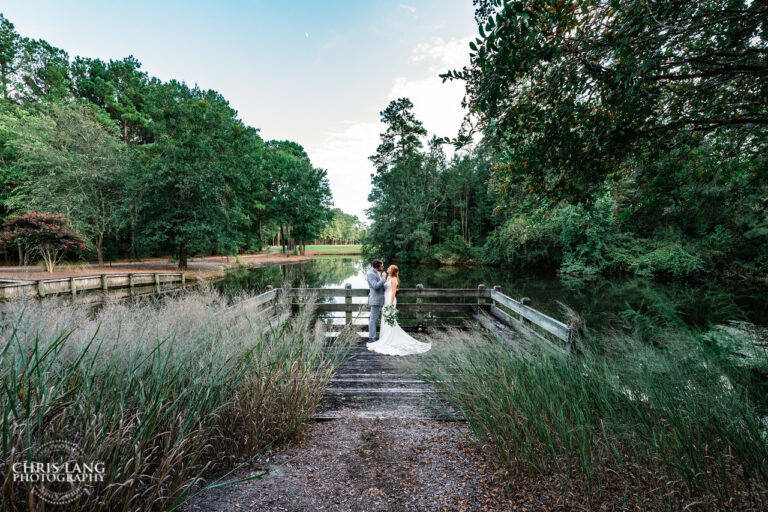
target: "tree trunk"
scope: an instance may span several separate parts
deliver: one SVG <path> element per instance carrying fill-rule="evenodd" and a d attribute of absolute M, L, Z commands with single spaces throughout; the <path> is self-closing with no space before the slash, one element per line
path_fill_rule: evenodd
<path fill-rule="evenodd" d="M 96 243 L 97 255 L 98 263 L 99 267 L 104 267 L 104 263 L 102 250 L 103 238 L 103 234 L 102 234 L 97 237 Z"/>
<path fill-rule="evenodd" d="M 284 230 L 283 224 L 281 222 L 280 227 L 280 239 L 282 248 L 282 252 L 285 253 L 286 251 L 286 244 Z"/>
<path fill-rule="evenodd" d="M 17 242 L 18 253 L 19 261 L 19 266 L 23 266 L 24 264 L 24 255 L 21 243 Z"/>
<path fill-rule="evenodd" d="M 178 269 L 183 271 L 187 270 L 187 256 L 186 241 L 181 241 L 179 248 L 179 254 Z"/>
<path fill-rule="evenodd" d="M 7 77 L 7 73 L 6 64 L 3 64 L 0 68 L 0 80 L 2 80 L 3 96 L 6 101 L 8 100 L 8 88 L 10 81 L 6 79 Z"/>

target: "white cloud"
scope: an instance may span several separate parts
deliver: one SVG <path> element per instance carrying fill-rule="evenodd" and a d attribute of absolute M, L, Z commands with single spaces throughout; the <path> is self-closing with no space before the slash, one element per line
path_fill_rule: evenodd
<path fill-rule="evenodd" d="M 443 82 L 437 75 L 450 69 L 460 68 L 468 63 L 468 44 L 471 37 L 446 40 L 440 38 L 418 44 L 412 51 L 411 63 L 422 67 L 415 77 L 395 77 L 386 99 L 382 98 L 380 111 L 389 101 L 405 96 L 412 100 L 416 117 L 422 121 L 430 135 L 454 137 L 458 132 L 465 114 L 461 106 L 464 90 L 463 84 L 459 82 Z M 370 121 L 350 122 L 341 130 L 327 133 L 322 144 L 306 148 L 314 164 L 327 169 L 336 207 L 365 219 L 364 210 L 369 207 L 367 197 L 370 190 L 370 176 L 374 169 L 368 158 L 378 147 L 380 134 L 386 128 L 377 120 L 378 112 L 371 114 Z"/>
<path fill-rule="evenodd" d="M 314 165 L 327 170 L 335 205 L 348 213 L 356 215 L 362 219 L 366 218 L 364 211 L 369 205 L 367 198 L 370 190 L 371 176 L 373 169 L 368 157 L 374 153 L 379 142 L 379 135 L 382 130 L 382 125 L 377 122 L 349 123 L 343 130 L 328 133 L 320 146 L 306 148 Z"/>
<path fill-rule="evenodd" d="M 309 36 L 308 32 L 305 32 L 305 38 L 307 38 L 308 40 Z"/>
<path fill-rule="evenodd" d="M 420 43 L 413 49 L 412 53 L 411 62 L 429 61 L 430 65 L 429 71 L 441 73 L 451 69 L 455 69 L 460 68 L 469 63 L 469 44 L 472 40 L 472 36 L 463 38 L 452 38 L 447 41 L 439 37 L 430 42 L 424 42 Z"/>
<path fill-rule="evenodd" d="M 416 7 L 404 4 L 401 3 L 400 6 L 403 9 L 408 11 L 412 14 L 415 14 L 417 9 L 416 8 Z"/>
<path fill-rule="evenodd" d="M 396 78 L 387 100 L 403 97 L 409 97 L 413 103 L 416 117 L 422 121 L 430 135 L 454 137 L 458 132 L 466 112 L 460 105 L 464 95 L 464 85 L 460 82 L 448 81 L 444 83 L 438 75 L 452 69 L 459 69 L 469 63 L 469 51 L 468 44 L 472 37 L 444 39 L 439 37 L 431 41 L 419 43 L 412 51 L 411 62 L 417 64 L 422 63 L 427 66 L 423 76 L 415 79 L 402 77 Z"/>
<path fill-rule="evenodd" d="M 443 83 L 439 77 L 435 76 L 417 80 L 410 80 L 400 77 L 396 79 L 388 97 L 388 101 L 407 96 L 414 103 L 414 111 L 416 118 L 422 121 L 430 137 L 434 135 L 441 137 L 455 137 L 458 132 L 464 118 L 465 110 L 460 107 L 464 92 L 462 83 L 452 82 Z"/>

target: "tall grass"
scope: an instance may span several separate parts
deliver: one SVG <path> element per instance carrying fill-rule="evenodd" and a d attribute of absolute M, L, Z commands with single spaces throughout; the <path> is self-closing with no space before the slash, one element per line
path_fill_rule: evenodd
<path fill-rule="evenodd" d="M 266 318 L 245 314 L 223 314 L 228 304 L 213 291 L 182 295 L 159 303 L 148 301 L 109 304 L 96 312 L 85 306 L 53 309 L 45 302 L 20 305 L 6 314 L 0 328 L 0 367 L 2 423 L 2 473 L 5 478 L 2 495 L 2 509 L 24 509 L 31 503 L 30 489 L 12 483 L 9 468 L 51 439 L 67 440 L 79 445 L 91 463 L 101 461 L 107 465 L 105 483 L 96 484 L 69 507 L 74 510 L 166 510 L 181 499 L 204 470 L 218 471 L 258 452 L 265 445 L 298 428 L 312 414 L 326 384 L 344 356 L 349 337 L 343 335 L 329 351 L 322 332 L 311 333 L 311 310 L 307 308 L 290 321 L 271 324 Z"/>
<path fill-rule="evenodd" d="M 511 483 L 556 477 L 565 501 L 587 508 L 681 509 L 692 503 L 710 509 L 760 508 L 765 505 L 768 480 L 768 447 L 766 443 L 766 427 L 749 397 L 749 374 L 736 363 L 735 354 L 723 351 L 727 343 L 712 347 L 712 334 L 705 336 L 682 332 L 666 332 L 657 336 L 653 347 L 631 336 L 615 333 L 585 342 L 580 354 L 568 356 L 543 355 L 527 361 L 502 340 L 472 332 L 453 332 L 434 347 L 425 376 L 465 415 L 484 454 L 507 474 Z"/>

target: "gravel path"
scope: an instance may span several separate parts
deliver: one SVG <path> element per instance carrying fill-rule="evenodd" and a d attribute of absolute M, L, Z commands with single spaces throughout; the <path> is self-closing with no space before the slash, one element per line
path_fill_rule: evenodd
<path fill-rule="evenodd" d="M 250 466 L 232 475 L 231 479 L 245 478 L 267 469 L 268 474 L 260 479 L 212 489 L 193 499 L 186 507 L 186 511 L 221 511 L 240 510 L 263 511 L 443 511 L 508 510 L 499 497 L 501 490 L 466 438 L 467 426 L 462 423 L 399 418 L 373 419 L 355 417 L 351 414 L 336 420 L 312 423 L 308 427 L 303 441 L 268 451 Z"/>

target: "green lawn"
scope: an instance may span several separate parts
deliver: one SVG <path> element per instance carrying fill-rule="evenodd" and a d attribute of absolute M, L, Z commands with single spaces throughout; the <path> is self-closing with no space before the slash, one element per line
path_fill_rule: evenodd
<path fill-rule="evenodd" d="M 305 250 L 325 254 L 361 254 L 361 245 L 307 245 Z M 281 246 L 270 246 L 270 249 L 275 249 L 280 250 Z"/>

